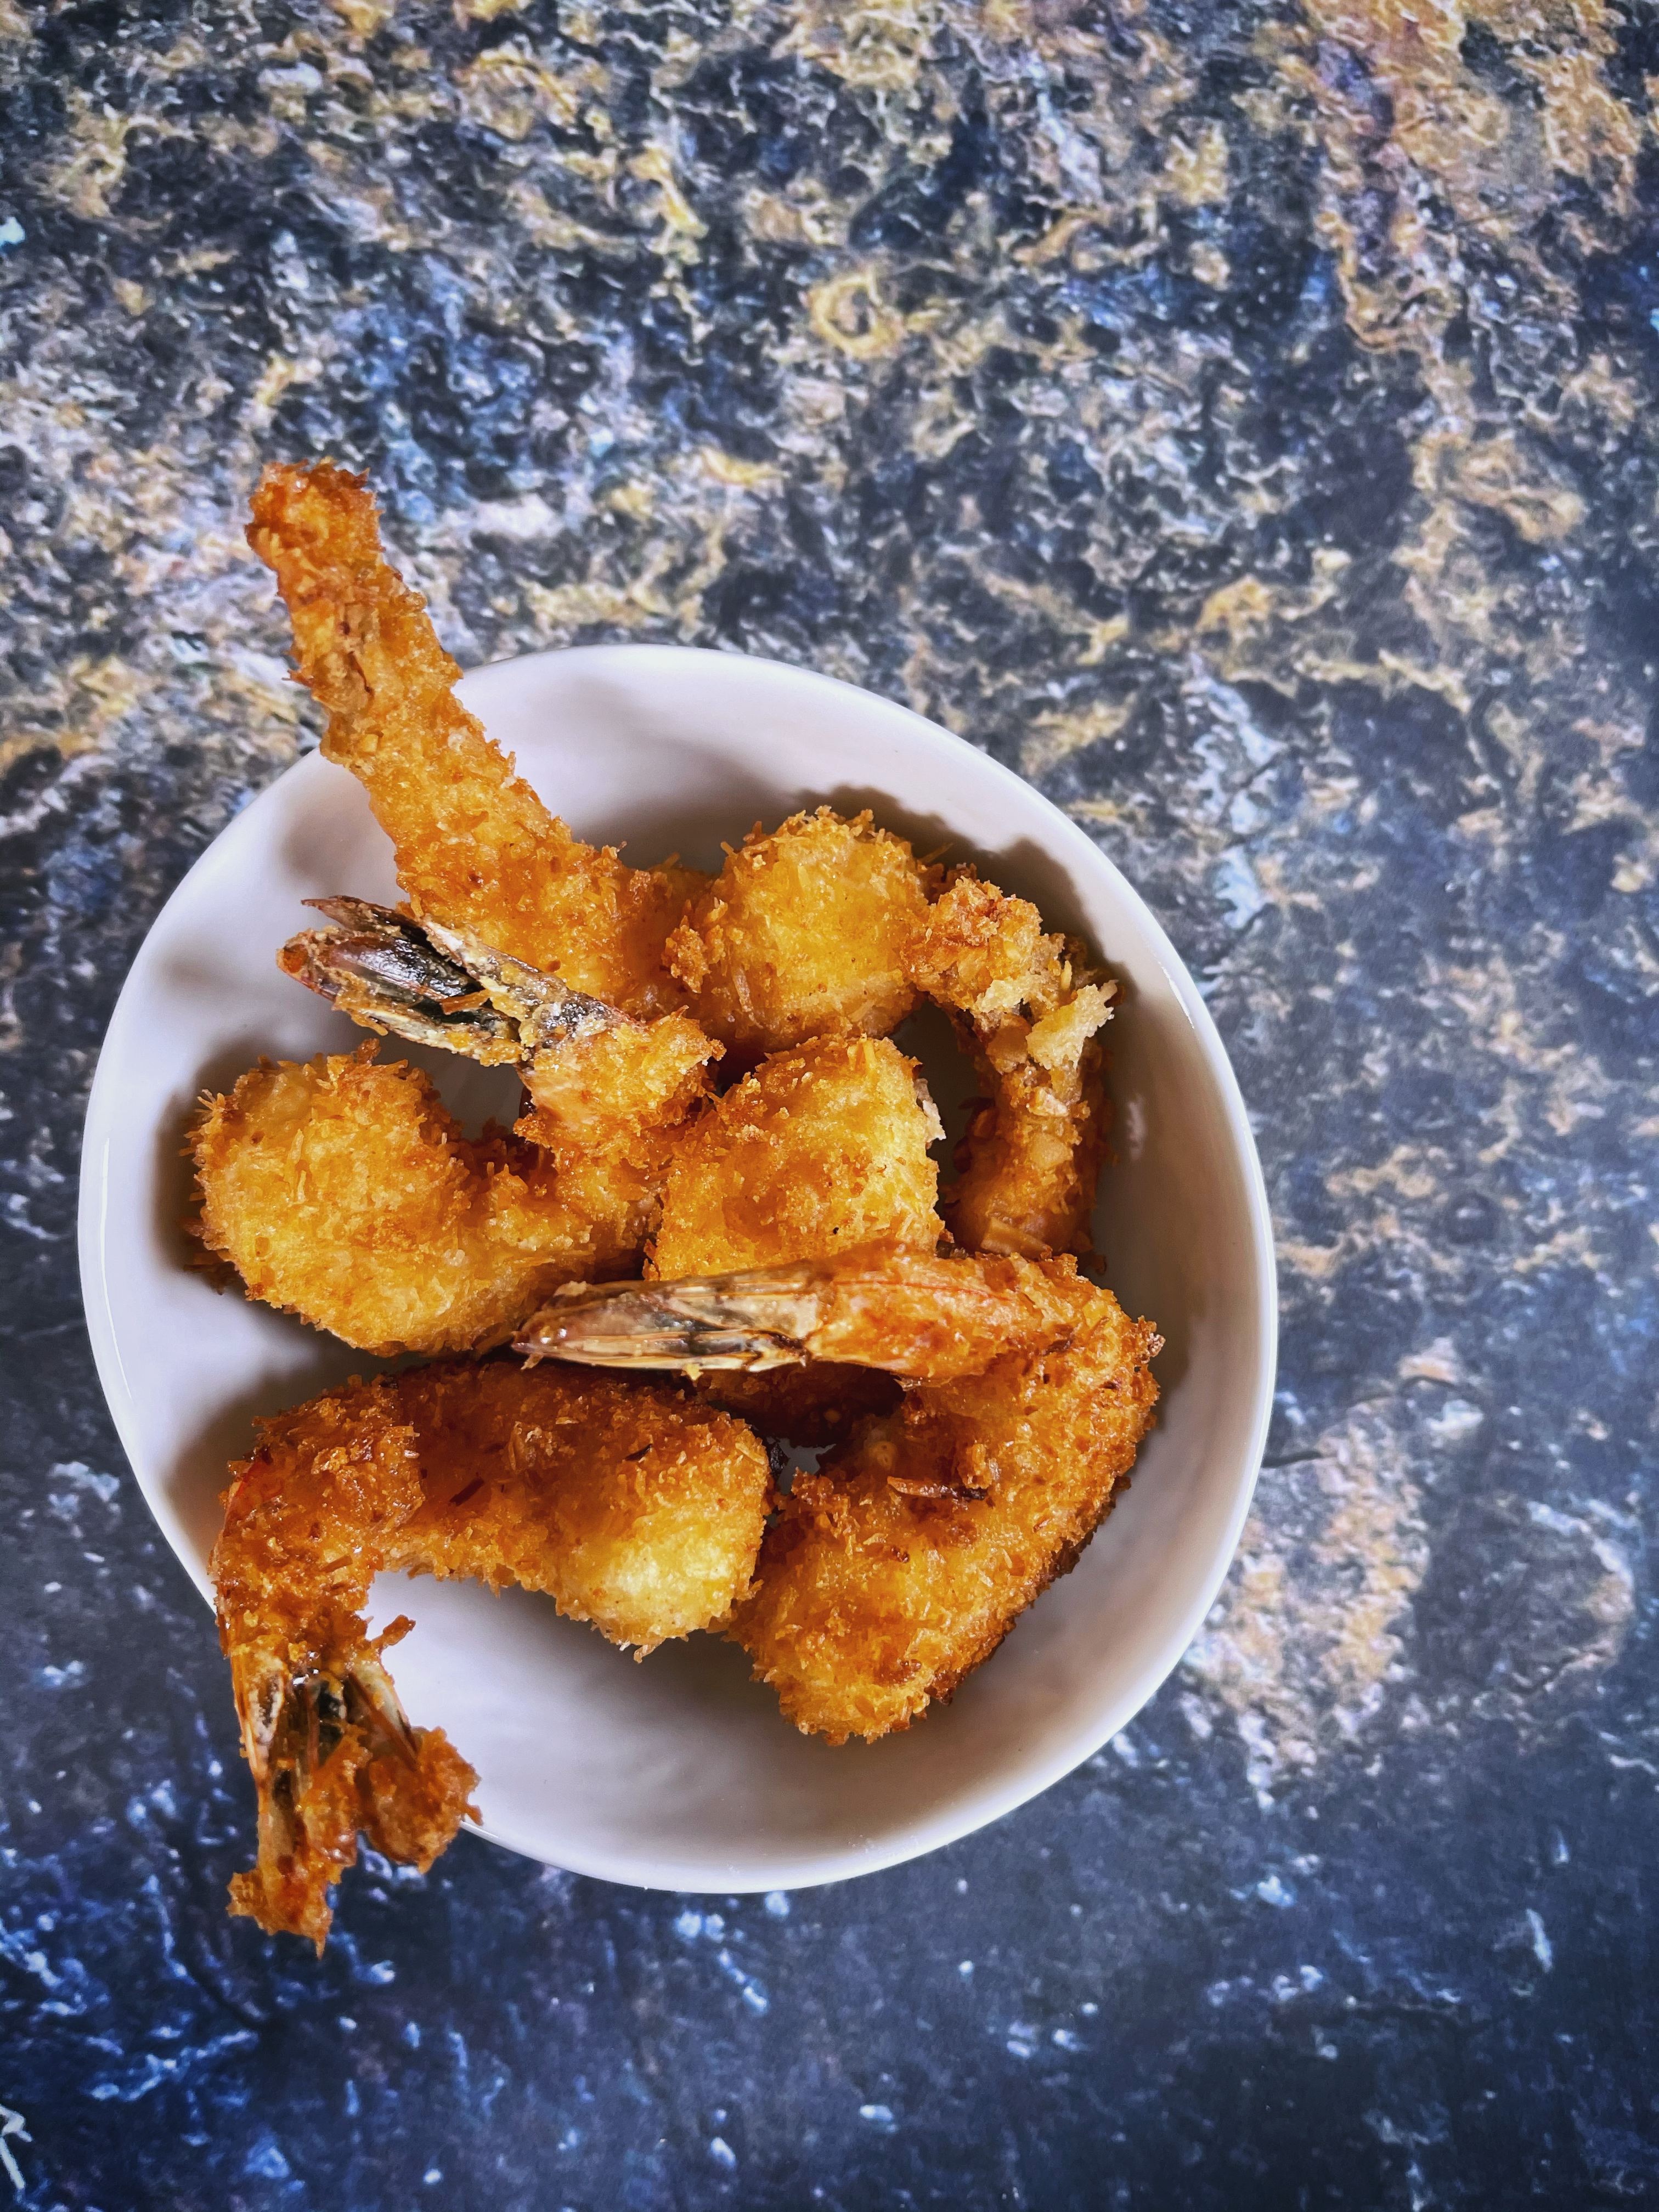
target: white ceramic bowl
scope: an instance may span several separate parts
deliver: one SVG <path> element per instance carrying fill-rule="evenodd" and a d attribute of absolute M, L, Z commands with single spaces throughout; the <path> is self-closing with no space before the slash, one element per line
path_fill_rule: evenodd
<path fill-rule="evenodd" d="M 817 800 L 875 813 L 927 850 L 945 844 L 1099 947 L 1122 986 L 1110 1042 L 1117 1158 L 1103 1176 L 1096 1235 L 1121 1303 L 1162 1327 L 1162 1412 L 1125 1498 L 1073 1574 L 1048 1590 L 951 1704 L 902 1736 L 835 1749 L 796 1734 L 734 1646 L 702 1636 L 635 1664 L 536 1595 L 427 1581 L 387 1588 L 381 1617 L 407 1608 L 419 1625 L 392 1660 L 400 1693 L 418 1723 L 441 1723 L 477 1768 L 486 1833 L 561 1868 L 638 1885 L 730 1893 L 810 1885 L 897 1863 L 973 1831 L 1048 1786 L 1123 1727 L 1176 1664 L 1218 1589 L 1245 1516 L 1269 1417 L 1275 1348 L 1275 1291 L 1268 1210 L 1245 1110 L 1218 1035 L 1180 959 L 1137 895 L 1076 827 L 1018 778 L 942 729 L 896 705 L 816 675 L 733 655 L 649 645 L 542 653 L 476 671 L 462 695 L 546 800 L 585 837 L 718 866 L 719 843 Z M 145 941 L 118 1001 L 94 1079 L 84 1142 L 79 1249 L 96 1365 L 125 1451 L 155 1516 L 204 1595 L 227 1461 L 249 1449 L 251 1420 L 377 1363 L 188 1270 L 178 1225 L 188 1194 L 179 1146 L 191 1102 L 257 1060 L 352 1049 L 362 1033 L 276 970 L 276 949 L 309 919 L 301 900 L 337 891 L 395 899 L 391 851 L 353 777 L 315 756 L 301 759 L 226 828 L 175 891 Z M 417 1054 L 463 1115 L 511 1110 L 514 1082 L 445 1055 Z"/>

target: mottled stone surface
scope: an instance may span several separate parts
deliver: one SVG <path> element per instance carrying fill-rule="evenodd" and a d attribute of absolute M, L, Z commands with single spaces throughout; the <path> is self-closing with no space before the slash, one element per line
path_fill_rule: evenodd
<path fill-rule="evenodd" d="M 1659 2198 L 1652 1495 L 1659 887 L 1659 18 L 1647 0 L 889 0 L 556 9 L 551 0 L 272 0 L 0 2 L 1 1294 L 4 1305 L 0 1671 L 0 2203 L 79 2208 L 871 2206 L 1583 2205 Z M 167 890 L 225 819 L 309 739 L 267 581 L 239 538 L 260 459 L 325 449 L 373 470 L 398 544 L 463 660 L 602 637 L 725 643 L 827 669 L 914 703 L 1025 769 L 1140 885 L 1204 983 L 1255 1109 L 1279 1233 L 1285 1322 L 1279 1413 L 1256 1510 L 1222 1604 L 1190 1659 L 1131 1729 L 1085 1769 L 1000 1827 L 903 1871 L 786 1900 L 667 1899 L 565 1878 L 464 1841 L 429 1878 L 358 1876 L 322 1963 L 223 1915 L 253 1824 L 210 1621 L 150 1526 L 102 1411 L 81 1319 L 71 1231 L 81 1109 L 122 973 Z"/>

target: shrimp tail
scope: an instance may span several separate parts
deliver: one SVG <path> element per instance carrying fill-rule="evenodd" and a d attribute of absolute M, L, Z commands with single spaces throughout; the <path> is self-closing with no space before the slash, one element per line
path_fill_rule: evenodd
<path fill-rule="evenodd" d="M 760 1370 L 804 1364 L 824 1315 L 823 1268 L 809 1263 L 664 1282 L 568 1285 L 527 1323 L 515 1340 L 515 1349 L 530 1355 L 621 1370 Z"/>
<path fill-rule="evenodd" d="M 321 1950 L 332 1918 L 328 1892 L 356 1858 L 359 1831 L 390 1857 L 428 1868 L 469 1814 L 477 1775 L 441 1733 L 410 1727 L 380 1656 L 396 1631 L 371 1638 L 363 1616 L 372 1577 L 386 1562 L 387 1544 L 422 1502 L 415 1439 L 389 1387 L 380 1382 L 319 1400 L 262 1424 L 260 1449 L 236 1467 L 211 1565 L 222 1642 L 228 1656 L 243 1748 L 256 1784 L 258 1804 L 258 1862 L 231 1881 L 231 1911 L 254 1918 L 265 1931 L 306 1935 Z"/>
<path fill-rule="evenodd" d="M 976 1374 L 1009 1351 L 1036 1352 L 1064 1340 L 1089 1294 L 1070 1258 L 1034 1262 L 1004 1256 L 944 1254 L 885 1242 L 819 1261 L 668 1281 L 566 1286 L 519 1333 L 514 1347 L 523 1353 L 626 1369 L 761 1370 L 815 1359 L 881 1368 L 908 1382 Z"/>
<path fill-rule="evenodd" d="M 412 1729 L 379 1657 L 366 1652 L 344 1668 L 286 1680 L 281 1668 L 262 1664 L 249 1680 L 234 1669 L 242 1743 L 258 1793 L 258 1850 L 256 1868 L 231 1878 L 231 1913 L 252 1917 L 266 1933 L 291 1932 L 310 1937 L 320 1954 L 332 1919 L 327 1893 L 356 1857 L 358 1832 L 389 1857 L 425 1871 L 452 1840 L 464 1814 L 478 1817 L 469 1798 L 478 1778 L 441 1731 Z"/>
<path fill-rule="evenodd" d="M 278 964 L 286 972 L 368 1029 L 463 1054 L 485 1065 L 527 1065 L 543 1048 L 617 1026 L 625 1018 L 602 1002 L 488 945 L 470 932 L 420 920 L 366 900 L 342 896 L 307 902 L 337 926 L 296 934 L 279 951 Z"/>

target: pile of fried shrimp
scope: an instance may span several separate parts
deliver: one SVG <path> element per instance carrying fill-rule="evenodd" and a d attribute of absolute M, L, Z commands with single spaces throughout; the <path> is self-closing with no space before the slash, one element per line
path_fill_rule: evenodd
<path fill-rule="evenodd" d="M 905 1729 L 985 1660 L 1046 1583 L 1072 1566 L 1124 1482 L 1153 1413 L 1158 1335 L 1082 1270 L 1108 1122 L 1101 1041 L 1115 987 L 1032 906 L 878 826 L 820 807 L 748 835 L 712 877 L 671 860 L 641 869 L 571 835 L 467 712 L 422 602 L 387 562 L 365 481 L 329 463 L 267 470 L 247 532 L 290 612 L 298 675 L 325 711 L 325 756 L 356 775 L 393 848 L 403 905 L 387 908 L 342 890 L 276 955 L 283 969 L 370 1032 L 356 1052 L 257 1066 L 200 1107 L 191 1132 L 201 1256 L 247 1293 L 371 1354 L 424 1359 L 261 1421 L 252 1456 L 234 1464 L 211 1569 L 242 1738 L 259 1798 L 258 1864 L 232 1881 L 232 1911 L 324 1944 L 333 1887 L 364 1838 L 387 1856 L 427 1869 L 470 1814 L 477 1774 L 445 1736 L 404 1717 L 386 1660 L 409 1620 L 369 1635 L 369 1583 L 386 1570 L 522 1585 L 637 1656 L 699 1631 L 735 1640 L 796 1726 L 836 1744 Z M 945 1192 L 932 1153 L 944 1132 L 919 1067 L 892 1036 L 924 1000 L 947 1012 L 981 1085 Z M 520 1118 L 469 1137 L 398 1040 L 517 1071 Z M 784 1486 L 796 1447 L 820 1455 Z"/>

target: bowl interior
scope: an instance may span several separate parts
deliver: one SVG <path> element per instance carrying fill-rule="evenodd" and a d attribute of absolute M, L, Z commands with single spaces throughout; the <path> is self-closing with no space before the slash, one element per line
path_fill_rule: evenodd
<path fill-rule="evenodd" d="M 1122 986 L 1110 1044 L 1117 1157 L 1103 1176 L 1096 1233 L 1121 1303 L 1162 1327 L 1162 1412 L 1125 1498 L 1073 1574 L 1048 1591 L 951 1705 L 902 1737 L 834 1749 L 793 1732 L 735 1648 L 704 1636 L 634 1664 L 537 1596 L 428 1582 L 386 1588 L 384 1616 L 406 1608 L 419 1626 L 395 1655 L 396 1680 L 416 1722 L 442 1724 L 478 1769 L 487 1832 L 550 1863 L 629 1882 L 723 1892 L 797 1886 L 893 1863 L 966 1832 L 1046 1786 L 1123 1725 L 1173 1666 L 1215 1594 L 1242 1525 L 1264 1437 L 1273 1365 L 1273 1288 L 1267 1216 L 1249 1126 L 1223 1051 L 1188 977 L 1143 903 L 1078 830 L 1018 779 L 931 723 L 863 692 L 771 663 L 667 647 L 622 646 L 532 656 L 474 672 L 463 694 L 544 797 L 585 836 L 714 866 L 721 842 L 810 803 L 872 807 L 883 823 L 966 859 L 1098 946 Z M 395 899 L 390 847 L 348 773 L 307 757 L 230 823 L 176 891 L 144 944 L 112 1021 L 88 1113 L 81 1221 L 83 1282 L 99 1370 L 129 1459 L 159 1523 L 204 1591 L 227 1460 L 248 1449 L 250 1419 L 377 1364 L 191 1271 L 179 1227 L 189 1187 L 178 1148 L 191 1103 L 257 1060 L 353 1049 L 362 1033 L 276 970 L 276 948 L 308 919 L 301 901 L 335 891 Z M 459 1114 L 511 1111 L 514 1079 L 416 1052 Z"/>

